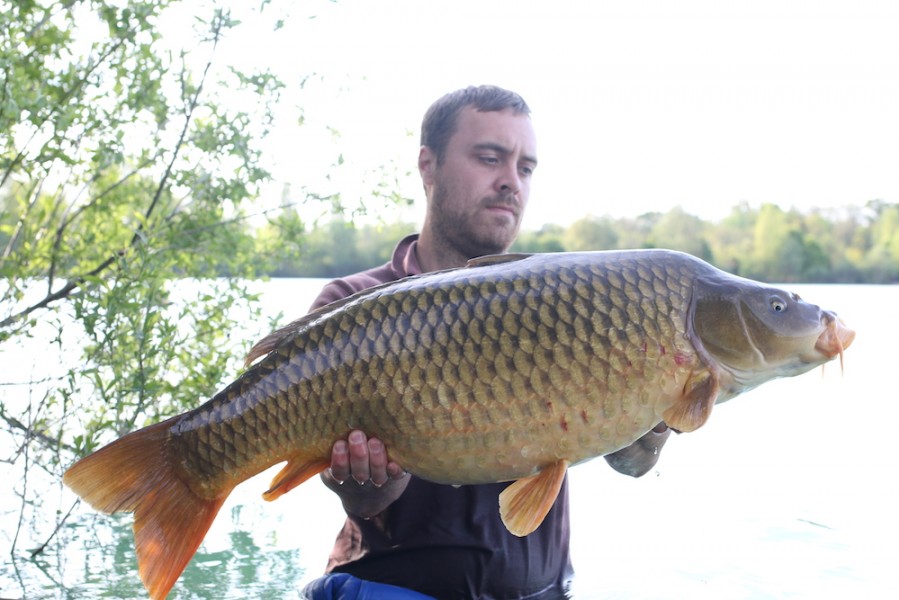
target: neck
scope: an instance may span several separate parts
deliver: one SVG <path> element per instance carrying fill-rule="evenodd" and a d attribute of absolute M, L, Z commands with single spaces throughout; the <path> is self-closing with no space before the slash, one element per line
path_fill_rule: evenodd
<path fill-rule="evenodd" d="M 450 245 L 442 242 L 438 237 L 429 235 L 427 231 L 422 231 L 416 247 L 416 253 L 419 265 L 423 272 L 429 272 L 465 266 L 470 257 L 466 256 Z"/>

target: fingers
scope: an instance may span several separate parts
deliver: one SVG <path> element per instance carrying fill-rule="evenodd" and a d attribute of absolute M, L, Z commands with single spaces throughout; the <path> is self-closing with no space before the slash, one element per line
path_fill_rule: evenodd
<path fill-rule="evenodd" d="M 332 447 L 330 471 L 331 477 L 339 483 L 343 483 L 350 475 L 350 471 L 348 450 L 348 446 L 346 440 L 337 440 Z"/>
<path fill-rule="evenodd" d="M 387 467 L 387 473 L 388 477 L 392 480 L 398 480 L 404 478 L 409 474 L 404 469 L 394 462 L 388 462 Z"/>
<path fill-rule="evenodd" d="M 370 478 L 374 485 L 379 487 L 383 485 L 388 481 L 387 466 L 387 454 L 381 441 L 375 438 L 368 439 L 368 445 L 370 473 Z"/>
<path fill-rule="evenodd" d="M 411 476 L 398 464 L 389 460 L 387 449 L 381 440 L 367 437 L 362 431 L 354 430 L 345 439 L 333 443 L 331 455 L 331 467 L 322 474 L 322 482 L 340 498 L 346 513 L 368 519 L 381 513 L 402 495 L 410 482 Z M 357 484 L 345 482 L 354 480 Z"/>
<path fill-rule="evenodd" d="M 406 473 L 395 463 L 389 461 L 387 451 L 382 442 L 376 438 L 368 438 L 362 431 L 354 430 L 349 435 L 347 440 L 338 440 L 332 448 L 330 475 L 337 481 L 342 483 L 351 478 L 361 485 L 371 480 L 375 486 L 382 486 L 390 479 L 398 479 Z"/>

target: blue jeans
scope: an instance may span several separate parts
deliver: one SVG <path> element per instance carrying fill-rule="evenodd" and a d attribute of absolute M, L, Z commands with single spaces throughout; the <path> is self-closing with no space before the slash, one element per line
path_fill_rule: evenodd
<path fill-rule="evenodd" d="M 308 600 L 435 600 L 431 597 L 412 590 L 391 585 L 360 580 L 348 574 L 339 573 L 324 576 L 310 583 L 304 588 L 302 597 Z"/>

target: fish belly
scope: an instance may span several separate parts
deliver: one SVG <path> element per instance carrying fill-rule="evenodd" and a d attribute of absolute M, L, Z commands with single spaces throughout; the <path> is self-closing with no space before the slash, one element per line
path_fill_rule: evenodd
<path fill-rule="evenodd" d="M 505 269 L 473 269 L 447 272 L 422 280 L 413 278 L 363 296 L 307 322 L 224 392 L 183 420 L 176 429 L 177 446 L 186 470 L 213 490 L 219 478 L 241 477 L 297 455 L 328 458 L 332 442 L 356 428 L 383 439 L 392 459 L 423 478 L 450 483 L 479 483 L 519 478 L 559 459 L 578 462 L 623 448 L 658 423 L 664 410 L 677 400 L 690 373 L 700 365 L 685 333 L 690 274 L 637 259 L 585 264 L 567 257 L 534 262 L 514 262 Z"/>

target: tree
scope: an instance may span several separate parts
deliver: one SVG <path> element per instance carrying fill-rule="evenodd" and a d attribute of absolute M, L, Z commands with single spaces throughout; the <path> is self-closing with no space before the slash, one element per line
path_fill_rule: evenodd
<path fill-rule="evenodd" d="M 614 223 L 609 217 L 586 217 L 572 223 L 565 232 L 564 238 L 565 248 L 571 251 L 590 250 L 603 250 L 616 248 L 619 240 Z"/>
<path fill-rule="evenodd" d="M 705 226 L 701 219 L 692 214 L 686 213 L 681 207 L 675 207 L 663 215 L 653 226 L 650 237 L 651 244 L 655 247 L 672 249 L 688 253 L 708 261 L 712 261 L 712 253 L 705 236 Z"/>
<path fill-rule="evenodd" d="M 778 205 L 768 203 L 763 205 L 760 210 L 754 226 L 752 252 L 750 258 L 751 262 L 747 266 L 747 276 L 770 281 L 793 281 L 793 274 L 800 271 L 801 257 L 797 256 L 800 246 L 796 237 L 792 235 L 793 227 L 789 214 L 784 212 Z"/>
<path fill-rule="evenodd" d="M 522 231 L 510 249 L 513 252 L 533 253 L 548 252 L 558 252 L 567 249 L 563 245 L 561 239 L 564 234 L 563 229 L 557 225 L 545 225 L 537 231 Z"/>
<path fill-rule="evenodd" d="M 709 229 L 711 251 L 718 265 L 725 270 L 738 275 L 744 274 L 747 267 L 747 258 L 751 255 L 752 245 L 752 238 L 751 233 L 754 228 L 757 217 L 757 212 L 752 210 L 745 202 L 734 207 L 728 216 L 716 226 Z"/>
<path fill-rule="evenodd" d="M 15 546 L 30 511 L 41 511 L 44 491 L 36 482 L 42 472 L 54 483 L 76 454 L 86 453 L 117 435 L 196 405 L 235 372 L 244 342 L 232 334 L 238 315 L 252 311 L 253 297 L 243 281 L 258 274 L 253 239 L 243 221 L 246 202 L 253 199 L 268 176 L 254 142 L 266 134 L 282 83 L 269 72 L 244 73 L 215 66 L 216 48 L 238 22 L 221 8 L 197 17 L 194 38 L 177 47 L 162 32 L 163 16 L 178 3 L 167 0 L 66 2 L 0 2 L 0 208 L 0 352 L 29 343 L 44 351 L 45 362 L 18 372 L 4 370 L 5 395 L 0 398 L 0 420 L 18 451 L 3 470 L 23 503 Z M 36 519 L 36 538 L 52 533 L 52 518 Z"/>
<path fill-rule="evenodd" d="M 895 280 L 899 275 L 899 205 L 888 205 L 881 202 L 870 203 L 870 208 L 874 211 L 876 216 L 871 226 L 871 246 L 864 258 L 866 268 L 877 275 L 880 280 Z"/>

